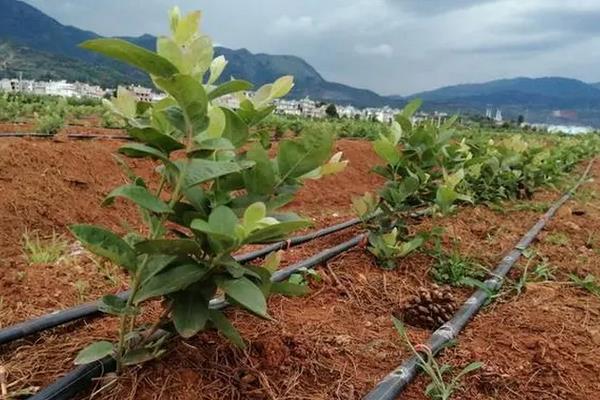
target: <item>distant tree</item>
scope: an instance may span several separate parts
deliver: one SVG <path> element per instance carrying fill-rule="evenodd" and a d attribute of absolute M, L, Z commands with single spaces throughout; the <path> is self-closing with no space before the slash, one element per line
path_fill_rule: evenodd
<path fill-rule="evenodd" d="M 358 113 L 354 115 L 354 120 L 360 120 L 360 113 L 359 115 Z"/>
<path fill-rule="evenodd" d="M 523 115 L 519 115 L 517 121 L 517 122 L 519 125 L 523 123 L 524 121 L 524 117 Z"/>
<path fill-rule="evenodd" d="M 335 104 L 329 104 L 326 109 L 325 112 L 328 117 L 333 118 L 339 118 L 339 117 Z"/>

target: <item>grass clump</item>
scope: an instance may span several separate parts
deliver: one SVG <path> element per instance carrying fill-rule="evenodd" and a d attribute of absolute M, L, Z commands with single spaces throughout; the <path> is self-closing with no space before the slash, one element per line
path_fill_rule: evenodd
<path fill-rule="evenodd" d="M 22 238 L 24 255 L 29 264 L 33 265 L 44 264 L 51 264 L 55 263 L 63 256 L 67 253 L 68 244 L 62 235 L 59 235 L 54 231 L 50 237 L 41 237 L 38 231 L 30 232 L 26 230 L 23 234 Z"/>

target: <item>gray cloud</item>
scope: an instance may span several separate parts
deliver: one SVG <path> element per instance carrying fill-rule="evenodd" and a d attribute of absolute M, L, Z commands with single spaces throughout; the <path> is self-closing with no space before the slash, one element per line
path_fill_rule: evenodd
<path fill-rule="evenodd" d="M 204 13 L 203 29 L 218 43 L 233 48 L 245 47 L 254 52 L 297 55 L 307 60 L 327 79 L 374 90 L 384 94 L 406 94 L 450 84 L 481 81 L 516 76 L 562 75 L 590 81 L 600 81 L 600 51 L 600 2 L 596 0 L 580 0 L 576 2 L 557 0 L 400 0 L 259 0 L 248 2 L 233 0 L 177 0 L 182 10 L 201 9 Z M 163 34 L 167 29 L 166 11 L 173 5 L 170 0 L 25 0 L 61 22 L 107 35 Z"/>
<path fill-rule="evenodd" d="M 388 0 L 390 4 L 397 6 L 409 12 L 421 15 L 434 15 L 441 14 L 458 10 L 466 9 L 483 5 L 487 3 L 496 3 L 500 0 L 450 0 L 446 1 L 434 0 Z"/>

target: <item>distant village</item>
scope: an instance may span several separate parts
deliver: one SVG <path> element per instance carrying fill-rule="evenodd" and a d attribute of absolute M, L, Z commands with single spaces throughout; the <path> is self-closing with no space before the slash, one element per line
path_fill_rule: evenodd
<path fill-rule="evenodd" d="M 17 79 L 0 79 L 0 91 L 7 92 L 82 98 L 94 98 L 99 99 L 110 96 L 114 93 L 114 89 L 105 89 L 100 86 L 77 82 L 57 81 L 40 81 Z M 275 113 L 282 115 L 303 117 L 317 119 L 328 117 L 327 110 L 331 103 L 316 101 L 307 97 L 299 100 L 291 99 L 279 99 L 274 102 L 276 108 Z M 378 121 L 389 124 L 400 110 L 386 106 L 382 107 L 371 107 L 360 109 L 350 105 L 340 105 L 334 104 L 337 115 L 342 118 Z M 166 95 L 155 92 L 151 89 L 135 85 L 125 87 L 136 96 L 138 100 L 148 102 L 161 100 Z M 448 117 L 448 113 L 438 112 L 429 113 L 417 112 L 413 118 L 416 122 L 427 119 L 433 119 L 441 121 Z M 239 99 L 233 95 L 219 97 L 219 102 L 223 105 L 234 109 L 239 107 Z M 254 95 L 250 91 L 249 96 Z"/>

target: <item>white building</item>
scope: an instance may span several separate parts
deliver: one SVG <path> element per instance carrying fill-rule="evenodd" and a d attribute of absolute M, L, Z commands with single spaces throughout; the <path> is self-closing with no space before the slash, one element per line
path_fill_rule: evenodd
<path fill-rule="evenodd" d="M 301 116 L 301 109 L 298 101 L 294 100 L 277 99 L 274 103 L 276 107 L 275 112 L 279 114 L 294 116 Z"/>
<path fill-rule="evenodd" d="M 360 119 L 361 114 L 361 110 L 351 105 L 347 105 L 349 106 L 336 106 L 336 108 L 337 112 L 340 117 L 350 118 L 354 119 L 357 115 Z"/>
<path fill-rule="evenodd" d="M 497 123 L 501 123 L 503 121 L 502 114 L 500 109 L 498 109 L 497 108 L 496 113 L 494 120 Z"/>

